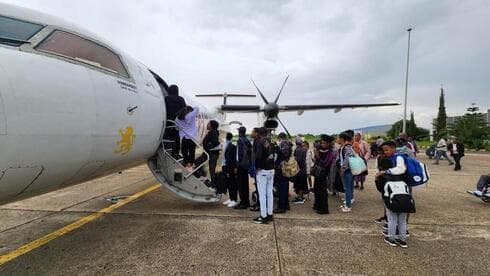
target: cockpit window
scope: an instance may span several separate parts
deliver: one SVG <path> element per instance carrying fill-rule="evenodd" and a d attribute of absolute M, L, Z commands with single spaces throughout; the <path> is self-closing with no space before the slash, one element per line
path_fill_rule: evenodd
<path fill-rule="evenodd" d="M 14 46 L 19 46 L 23 44 L 29 42 L 27 41 L 45 26 L 38 24 L 32 23 L 24 21 L 3 16 L 0 16 L 0 43 L 9 45 Z"/>
<path fill-rule="evenodd" d="M 129 77 L 129 76 L 119 56 L 109 49 L 90 40 L 86 39 L 74 34 L 58 30 L 56 30 L 35 48 L 37 50 L 67 57 L 81 62 L 107 70 L 125 77 Z"/>

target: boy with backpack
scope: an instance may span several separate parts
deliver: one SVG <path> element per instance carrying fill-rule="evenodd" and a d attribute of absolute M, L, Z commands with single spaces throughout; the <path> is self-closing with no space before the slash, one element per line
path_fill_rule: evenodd
<path fill-rule="evenodd" d="M 403 180 L 407 178 L 407 171 L 406 158 L 400 154 L 396 154 L 396 143 L 389 141 L 382 144 L 382 148 L 385 156 L 391 158 L 393 164 L 393 168 L 381 170 L 376 174 L 376 178 L 387 176 L 389 180 L 384 186 L 383 198 L 385 202 L 387 219 L 388 219 L 388 231 L 385 235 L 384 241 L 394 247 L 399 246 L 403 248 L 408 248 L 408 245 L 406 241 L 407 235 L 407 216 L 409 212 L 414 212 L 415 208 L 413 200 L 410 194 L 408 184 Z M 398 229 L 399 235 L 396 235 L 396 230 Z"/>
<path fill-rule="evenodd" d="M 266 224 L 273 220 L 273 195 L 274 165 L 275 154 L 271 139 L 268 136 L 268 132 L 266 128 L 262 127 L 258 129 L 258 139 L 255 141 L 253 146 L 254 150 L 254 162 L 256 170 L 256 179 L 260 205 L 260 216 L 254 219 L 254 222 L 258 224 Z"/>
<path fill-rule="evenodd" d="M 242 126 L 238 129 L 239 137 L 237 144 L 237 160 L 238 164 L 237 175 L 237 180 L 238 190 L 240 198 L 240 204 L 234 207 L 236 209 L 246 209 L 250 206 L 249 183 L 249 177 L 248 173 L 251 165 L 251 154 L 252 146 L 250 142 L 246 136 L 246 128 Z"/>

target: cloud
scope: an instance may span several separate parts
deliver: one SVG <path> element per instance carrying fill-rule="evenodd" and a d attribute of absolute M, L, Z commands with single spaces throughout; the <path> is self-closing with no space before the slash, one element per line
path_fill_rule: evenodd
<path fill-rule="evenodd" d="M 140 1 L 75 1 L 67 5 L 66 1 L 56 0 L 48 1 L 2 0 L 49 13 L 69 20 L 103 37 L 159 73 L 170 83 L 178 83 L 186 93 L 221 91 L 254 91 L 249 78 L 254 78 L 269 98 L 274 98 L 285 76 L 291 74 L 290 79 L 280 100 L 283 104 L 403 102 L 405 79 L 407 43 L 407 27 L 412 27 L 410 61 L 408 110 L 414 111 L 416 121 L 428 129 L 437 113 L 440 84 L 445 84 L 447 114 L 461 114 L 471 102 L 477 102 L 483 111 L 490 107 L 490 99 L 487 95 L 490 40 L 487 28 L 490 15 L 490 1 L 340 1 Z M 335 114 L 329 110 L 306 113 L 300 117 L 294 114 L 280 114 L 292 133 L 337 132 L 344 129 L 371 125 L 392 123 L 403 116 L 403 106 L 398 107 L 346 110 Z M 230 119 L 245 121 L 249 127 L 256 124 L 256 115 L 229 115 Z M 239 102 L 257 104 L 261 99 L 252 99 Z M 216 104 L 221 101 L 205 101 Z"/>

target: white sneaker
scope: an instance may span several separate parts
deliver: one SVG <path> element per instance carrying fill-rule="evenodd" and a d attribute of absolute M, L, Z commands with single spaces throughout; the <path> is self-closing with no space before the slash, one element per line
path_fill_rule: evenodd
<path fill-rule="evenodd" d="M 340 210 L 345 213 L 346 212 L 351 212 L 351 208 L 347 207 L 344 207 Z"/>
<path fill-rule="evenodd" d="M 239 203 L 236 201 L 230 201 L 230 202 L 227 206 L 231 208 L 232 208 L 238 205 Z"/>
<path fill-rule="evenodd" d="M 231 203 L 231 200 L 229 199 L 225 201 L 224 200 L 223 205 L 227 205 Z"/>

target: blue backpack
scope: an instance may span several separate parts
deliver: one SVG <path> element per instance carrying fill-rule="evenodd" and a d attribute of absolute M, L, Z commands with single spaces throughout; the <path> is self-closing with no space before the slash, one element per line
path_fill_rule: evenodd
<path fill-rule="evenodd" d="M 406 172 L 406 176 L 407 185 L 411 187 L 418 186 L 427 183 L 430 177 L 426 165 L 418 160 L 414 158 L 412 158 L 405 154 L 397 153 L 392 158 L 393 163 L 396 164 L 396 159 L 399 155 L 403 158 L 407 169 Z"/>

